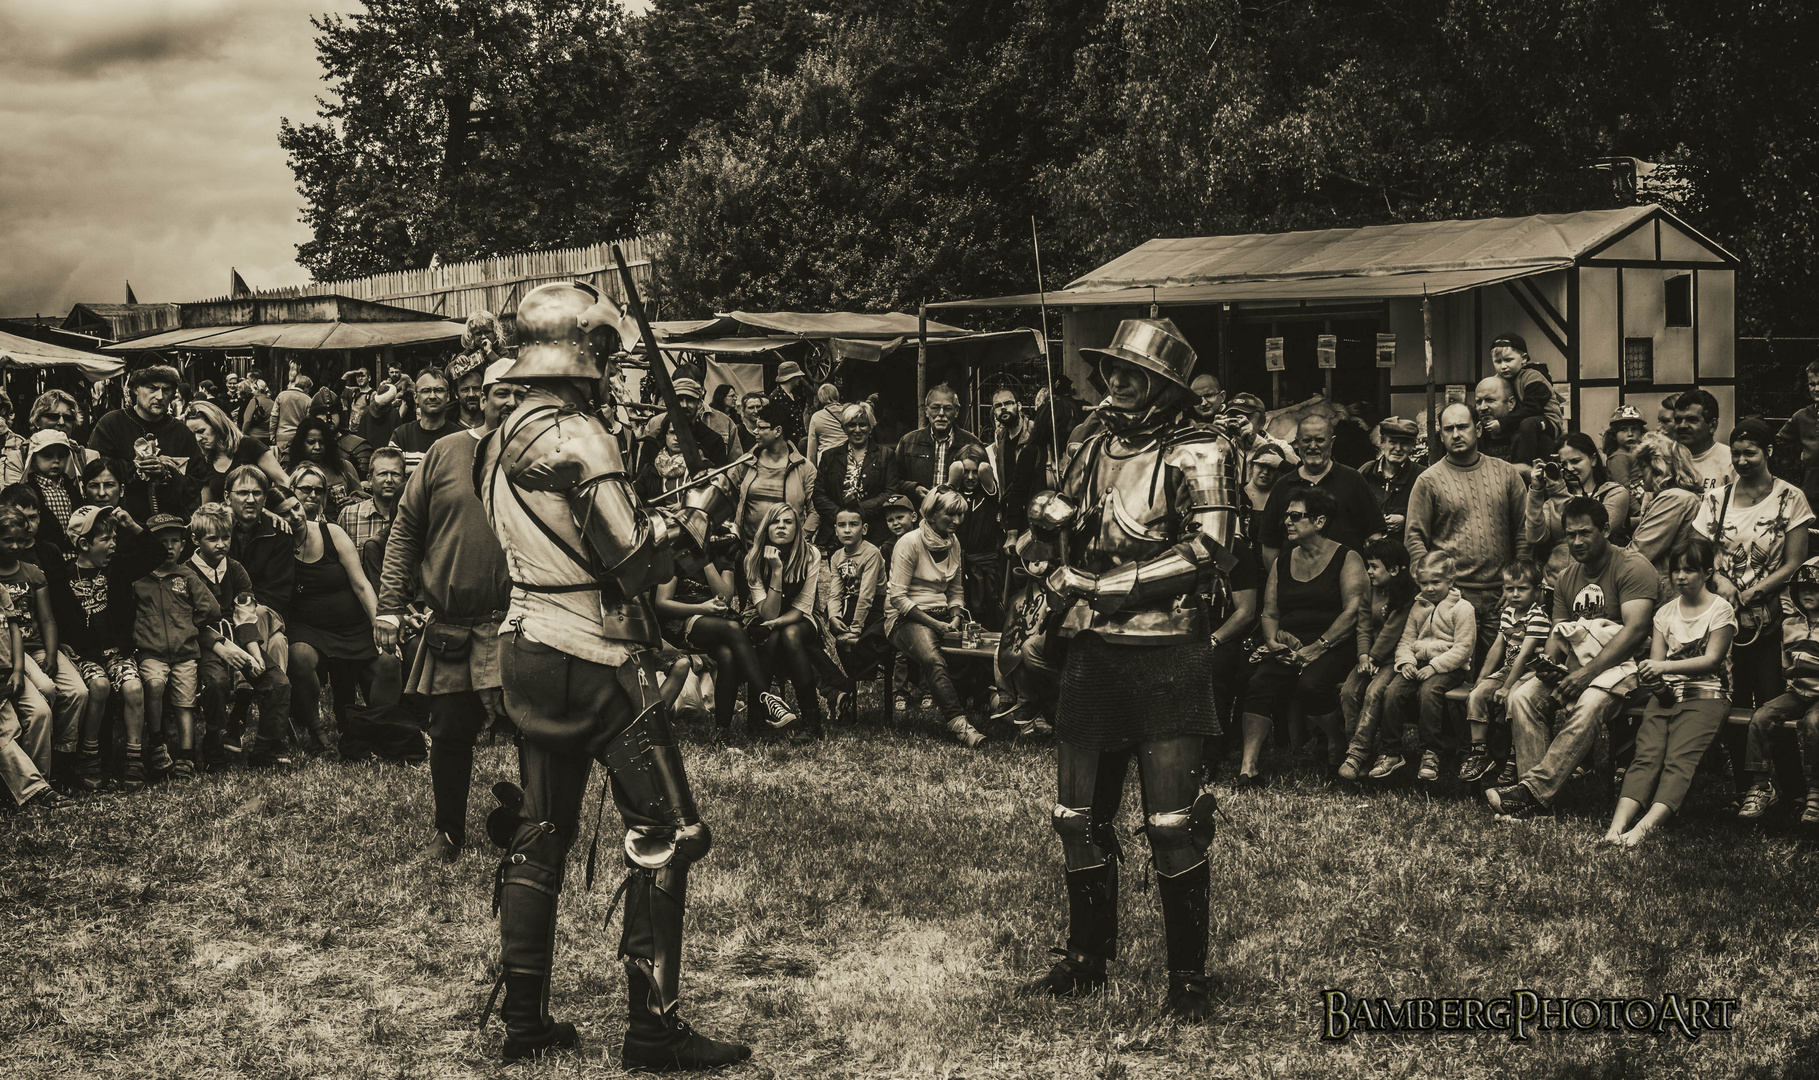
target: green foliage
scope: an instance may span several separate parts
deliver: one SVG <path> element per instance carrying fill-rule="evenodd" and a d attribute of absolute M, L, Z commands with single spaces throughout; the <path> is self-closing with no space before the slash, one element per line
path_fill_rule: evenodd
<path fill-rule="evenodd" d="M 615 131 L 608 122 L 622 91 L 623 50 L 619 7 L 608 0 L 370 0 L 364 13 L 316 18 L 317 46 L 334 99 L 319 101 L 320 121 L 298 125 L 284 119 L 279 136 L 307 203 L 303 216 L 315 236 L 299 247 L 299 261 L 320 279 L 427 265 L 433 255 L 449 260 L 522 249 L 586 242 L 600 236 L 627 213 L 602 166 Z"/>

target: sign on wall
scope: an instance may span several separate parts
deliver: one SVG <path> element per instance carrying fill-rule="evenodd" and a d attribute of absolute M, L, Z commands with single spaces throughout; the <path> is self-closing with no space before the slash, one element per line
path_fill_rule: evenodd
<path fill-rule="evenodd" d="M 1266 371 L 1285 371 L 1284 354 L 1284 339 L 1280 337 L 1269 337 L 1265 339 Z"/>
<path fill-rule="evenodd" d="M 1317 339 L 1317 366 L 1322 369 L 1336 369 L 1336 355 L 1338 340 L 1337 336 L 1332 334 L 1320 334 Z"/>
<path fill-rule="evenodd" d="M 1378 368 L 1393 368 L 1395 363 L 1396 349 L 1396 335 L 1392 333 L 1377 333 L 1376 338 L 1376 364 Z"/>

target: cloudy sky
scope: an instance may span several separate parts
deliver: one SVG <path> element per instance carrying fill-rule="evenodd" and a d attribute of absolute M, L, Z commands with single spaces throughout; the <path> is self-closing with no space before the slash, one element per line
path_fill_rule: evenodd
<path fill-rule="evenodd" d="M 295 245 L 309 236 L 298 220 L 301 200 L 276 138 L 280 117 L 301 121 L 315 116 L 314 98 L 327 90 L 316 61 L 309 15 L 358 9 L 357 0 L 0 0 L 0 316 L 64 313 L 77 301 L 121 302 L 129 279 L 140 301 L 181 301 L 226 293 L 232 266 L 254 287 L 301 284 L 308 276 L 295 262 Z"/>

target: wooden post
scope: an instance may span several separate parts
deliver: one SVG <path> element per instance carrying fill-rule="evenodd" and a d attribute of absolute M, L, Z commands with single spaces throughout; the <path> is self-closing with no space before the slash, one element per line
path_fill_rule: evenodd
<path fill-rule="evenodd" d="M 925 303 L 919 306 L 918 321 L 917 368 L 917 385 L 916 400 L 913 410 L 917 418 L 916 426 L 921 426 L 921 404 L 926 397 L 927 385 L 927 308 Z"/>
<path fill-rule="evenodd" d="M 1229 340 L 1231 325 L 1231 303 L 1223 303 L 1221 307 L 1219 322 L 1218 363 L 1219 367 L 1218 376 L 1222 387 L 1226 392 L 1228 400 L 1231 395 L 1231 366 Z"/>
<path fill-rule="evenodd" d="M 1324 371 L 1325 398 L 1330 406 L 1334 401 L 1334 383 L 1335 369 L 1329 368 Z M 1323 334 L 1333 334 L 1332 321 L 1328 319 L 1323 321 Z"/>
<path fill-rule="evenodd" d="M 1436 460 L 1440 444 L 1437 425 L 1434 372 L 1434 356 L 1431 299 L 1427 296 L 1424 288 L 1422 307 L 1427 407 L 1427 424 L 1430 458 Z"/>
<path fill-rule="evenodd" d="M 1271 371 L 1271 396 L 1270 409 L 1278 409 L 1282 407 L 1281 392 L 1282 371 Z M 1280 337 L 1278 321 L 1272 320 L 1270 326 L 1269 337 Z M 1284 365 L 1286 362 L 1286 342 L 1284 342 Z"/>

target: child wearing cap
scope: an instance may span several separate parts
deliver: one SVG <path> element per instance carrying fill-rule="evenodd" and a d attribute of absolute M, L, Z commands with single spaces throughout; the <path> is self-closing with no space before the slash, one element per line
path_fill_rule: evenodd
<path fill-rule="evenodd" d="M 67 555 L 69 548 L 63 525 L 80 500 L 79 489 L 79 458 L 67 435 L 61 431 L 47 429 L 34 433 L 31 440 L 24 475 L 25 481 L 37 491 L 44 505 L 44 518 L 50 527 L 40 533 L 41 537 L 52 540 Z"/>
<path fill-rule="evenodd" d="M 1611 414 L 1603 441 L 1606 468 L 1611 480 L 1630 489 L 1632 507 L 1640 507 L 1643 495 L 1641 470 L 1636 466 L 1636 452 L 1647 430 L 1646 422 L 1636 407 L 1625 404 L 1616 407 Z"/>
<path fill-rule="evenodd" d="M 1493 340 L 1491 355 L 1493 367 L 1515 390 L 1515 401 L 1509 420 L 1515 430 L 1505 434 L 1516 442 L 1516 461 L 1525 462 L 1548 455 L 1565 430 L 1564 412 L 1547 365 L 1530 359 L 1525 340 L 1519 335 L 1510 332 Z"/>
<path fill-rule="evenodd" d="M 213 627 L 222 615 L 208 584 L 183 560 L 188 542 L 185 522 L 169 514 L 156 514 L 147 522 L 146 531 L 164 547 L 165 559 L 156 569 L 133 583 L 133 641 L 146 697 L 146 726 L 150 733 L 162 732 L 167 690 L 173 722 L 169 728 L 176 745 L 173 777 L 186 780 L 195 774 L 194 710 L 198 691 L 198 661 L 204 647 L 212 649 L 218 637 Z"/>

